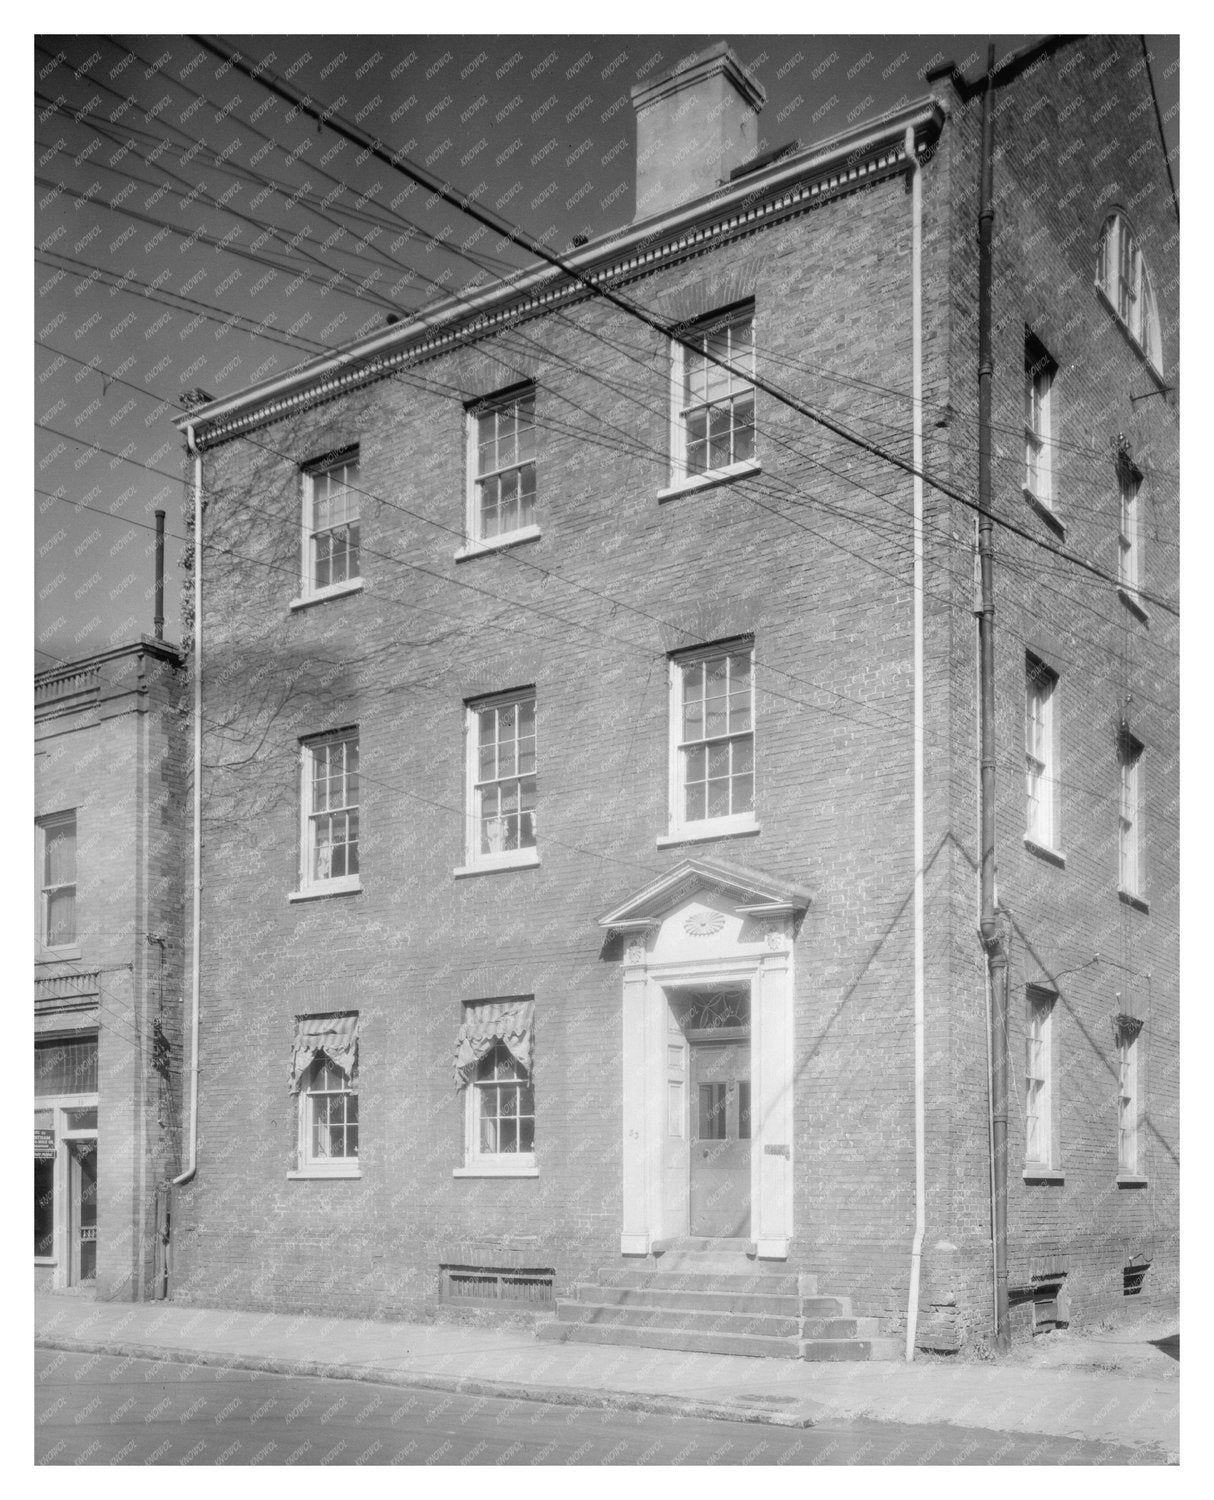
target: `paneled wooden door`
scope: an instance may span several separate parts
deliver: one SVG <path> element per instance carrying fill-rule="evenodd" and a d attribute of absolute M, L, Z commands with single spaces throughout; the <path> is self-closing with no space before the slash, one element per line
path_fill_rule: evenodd
<path fill-rule="evenodd" d="M 695 1041 L 690 1045 L 691 1112 L 690 1169 L 690 1234 L 700 1237 L 750 1237 L 751 1193 L 750 1042 L 733 1040 L 721 1042 Z"/>

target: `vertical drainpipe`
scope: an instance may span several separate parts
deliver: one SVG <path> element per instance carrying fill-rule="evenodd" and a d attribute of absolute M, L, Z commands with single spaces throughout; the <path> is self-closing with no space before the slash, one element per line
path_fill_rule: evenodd
<path fill-rule="evenodd" d="M 156 509 L 154 513 L 155 521 L 155 595 L 154 632 L 156 640 L 164 640 L 164 559 L 165 513 L 164 509 Z"/>
<path fill-rule="evenodd" d="M 194 464 L 193 604 L 194 611 L 192 665 L 193 727 L 193 869 L 191 965 L 191 1050 L 188 1155 L 186 1168 L 169 1185 L 174 1187 L 188 1183 L 196 1174 L 199 1066 L 200 955 L 202 882 L 201 849 L 202 674 L 203 644 L 202 591 L 203 579 L 202 457 L 195 440 L 193 423 L 186 426 L 187 451 L 192 455 Z"/>
<path fill-rule="evenodd" d="M 913 125 L 906 128 L 905 149 L 911 177 L 912 211 L 912 366 L 913 498 L 913 668 L 914 683 L 913 732 L 913 852 L 914 870 L 913 925 L 914 1019 L 915 1230 L 912 1247 L 907 1316 L 906 1361 L 914 1359 L 923 1240 L 925 1231 L 925 1042 L 924 845 L 924 586 L 922 375 L 922 190 L 921 169 L 916 157 Z"/>
<path fill-rule="evenodd" d="M 981 605 L 979 623 L 980 721 L 980 936 L 986 956 L 990 988 L 990 1100 L 992 1163 L 992 1230 L 995 1270 L 995 1338 L 998 1349 L 1009 1347 L 1007 1253 L 1007 1132 L 1008 1038 L 1007 1015 L 1007 946 L 995 913 L 995 715 L 992 470 L 993 300 L 993 110 L 995 46 L 989 46 L 983 106 L 980 175 L 979 244 L 979 436 L 978 486 Z"/>

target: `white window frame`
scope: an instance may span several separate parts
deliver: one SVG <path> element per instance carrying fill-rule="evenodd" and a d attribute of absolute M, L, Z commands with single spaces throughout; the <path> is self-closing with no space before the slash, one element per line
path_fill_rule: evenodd
<path fill-rule="evenodd" d="M 1124 461 L 1118 465 L 1119 514 L 1118 576 L 1120 586 L 1136 600 L 1141 586 L 1142 555 L 1139 498 L 1142 479 L 1141 473 L 1130 463 Z"/>
<path fill-rule="evenodd" d="M 1138 1043 L 1141 1030 L 1121 1025 L 1117 1038 L 1118 1066 L 1118 1177 L 1136 1177 L 1140 1175 L 1140 1108 Z"/>
<path fill-rule="evenodd" d="M 1053 458 L 1055 443 L 1055 392 L 1057 365 L 1037 339 L 1030 334 L 1026 336 L 1025 351 L 1025 471 L 1024 488 L 1039 504 L 1050 510 L 1054 510 L 1054 491 Z"/>
<path fill-rule="evenodd" d="M 738 638 L 669 657 L 669 772 L 668 795 L 669 817 L 668 834 L 657 841 L 659 845 L 753 833 L 759 830 L 756 808 L 755 767 L 756 722 L 755 653 L 753 640 Z M 744 655 L 748 657 L 750 693 L 749 730 L 691 740 L 683 740 L 685 690 L 689 671 L 710 660 Z M 687 766 L 689 754 L 696 746 L 725 741 L 735 741 L 748 737 L 751 749 L 752 807 L 748 810 L 700 819 L 686 818 Z"/>
<path fill-rule="evenodd" d="M 1140 899 L 1143 887 L 1141 821 L 1141 768 L 1144 746 L 1126 733 L 1119 744 L 1119 890 L 1129 896 Z"/>
<path fill-rule="evenodd" d="M 291 603 L 295 607 L 362 590 L 363 585 L 361 566 L 361 492 L 358 487 L 359 471 L 359 449 L 355 447 L 303 468 L 301 475 L 301 588 L 299 597 Z M 341 580 L 318 586 L 315 581 L 316 572 L 315 543 L 318 533 L 315 523 L 316 490 L 318 481 L 342 469 L 353 469 L 353 480 L 346 479 L 347 490 L 352 494 L 359 513 L 342 524 L 358 524 L 360 531 L 359 554 L 357 571 Z"/>
<path fill-rule="evenodd" d="M 1025 1170 L 1035 1167 L 1049 1171 L 1056 1169 L 1054 1131 L 1054 1084 L 1056 1075 L 1054 1053 L 1054 1018 L 1057 997 L 1050 992 L 1030 987 L 1027 994 L 1025 1084 Z"/>
<path fill-rule="evenodd" d="M 533 1072 L 524 1069 L 503 1044 L 499 1043 L 478 1063 L 477 1072 L 465 1088 L 465 1166 L 457 1175 L 482 1176 L 537 1176 L 538 1168 L 534 1147 L 535 1109 Z M 532 1120 L 532 1149 L 528 1151 L 483 1151 L 481 1145 L 482 1101 L 488 1089 L 504 1086 L 527 1087 L 531 1092 L 532 1114 L 524 1117 Z M 481 1080 L 478 1075 L 487 1058 L 493 1058 L 499 1051 L 509 1057 L 519 1078 L 497 1081 Z"/>
<path fill-rule="evenodd" d="M 313 857 L 317 818 L 333 812 L 353 812 L 359 821 L 359 837 L 354 847 L 361 841 L 361 783 L 358 789 L 359 800 L 317 812 L 313 805 L 313 768 L 317 752 L 336 743 L 345 742 L 359 746 L 359 730 L 357 726 L 348 727 L 303 740 L 300 747 L 300 878 L 298 891 L 292 893 L 292 900 L 362 890 L 361 873 L 357 872 L 334 876 L 313 875 Z M 351 775 L 347 767 L 345 777 Z"/>
<path fill-rule="evenodd" d="M 1059 675 L 1030 653 L 1025 660 L 1026 711 L 1025 716 L 1026 811 L 1026 841 L 1050 852 L 1057 852 L 1059 835 L 1058 824 L 1057 707 Z"/>
<path fill-rule="evenodd" d="M 77 810 L 73 808 L 37 817 L 35 823 L 36 890 L 37 894 L 37 949 L 47 954 L 62 956 L 75 956 L 80 952 L 79 895 L 79 830 Z M 75 878 L 70 882 L 49 883 L 47 877 L 47 834 L 70 823 L 73 831 Z M 66 943 L 50 943 L 50 895 L 72 889 L 74 919 L 72 936 Z"/>
<path fill-rule="evenodd" d="M 753 302 L 721 310 L 699 320 L 671 341 L 670 440 L 671 465 L 669 487 L 659 493 L 660 498 L 691 489 L 702 488 L 761 471 L 757 453 L 757 393 L 753 383 L 755 375 L 755 311 Z M 752 402 L 751 455 L 718 467 L 690 473 L 688 469 L 688 414 L 694 409 L 703 409 L 728 401 L 731 407 L 749 392 Z M 709 365 L 725 383 L 726 389 L 715 402 L 704 401 L 685 406 L 684 380 L 689 350 L 685 341 L 697 342 L 706 348 L 709 335 L 724 328 L 729 334 L 729 346 L 732 351 L 732 330 L 744 322 L 748 323 L 750 331 L 749 355 L 743 355 L 741 364 L 729 353 L 725 357 L 734 374 L 715 365 Z M 730 430 L 731 451 L 736 428 L 731 419 Z"/>
<path fill-rule="evenodd" d="M 534 685 L 468 701 L 465 705 L 465 838 L 464 864 L 454 873 L 464 875 L 487 871 L 538 865 L 540 858 L 536 826 L 538 815 L 538 698 Z M 529 778 L 516 772 L 506 776 L 498 776 L 482 782 L 479 776 L 480 748 L 480 714 L 527 702 L 532 704 L 535 727 L 535 768 L 530 774 L 537 782 L 536 804 L 531 810 L 531 830 L 534 842 L 518 848 L 481 852 L 481 810 L 482 788 L 508 781 L 523 781 Z"/>
<path fill-rule="evenodd" d="M 1137 237 L 1123 213 L 1116 211 L 1107 217 L 1102 227 L 1097 259 L 1096 284 L 1113 312 L 1131 339 L 1157 371 L 1162 371 L 1161 333 L 1157 308 L 1150 276 Z"/>
<path fill-rule="evenodd" d="M 361 1176 L 359 1151 L 360 1119 L 353 1121 L 357 1144 L 353 1154 L 340 1157 L 321 1155 L 313 1151 L 316 1100 L 337 1097 L 355 1101 L 356 1113 L 359 1093 L 357 1054 L 351 1077 L 347 1078 L 322 1052 L 313 1059 L 300 1083 L 298 1117 L 297 1168 L 290 1176 L 305 1177 L 337 1177 L 348 1178 Z M 319 1089 L 312 1088 L 313 1080 L 327 1072 L 336 1076 L 342 1086 Z M 351 1127 L 348 1119 L 343 1122 L 347 1133 Z"/>
<path fill-rule="evenodd" d="M 482 488 L 485 481 L 513 471 L 523 472 L 529 465 L 533 474 L 532 508 L 537 504 L 538 468 L 536 414 L 536 387 L 533 382 L 484 399 L 466 409 L 466 509 L 465 542 L 455 555 L 460 558 L 521 542 L 540 535 L 540 527 L 534 520 L 525 522 L 508 531 L 485 535 L 483 524 Z M 532 438 L 531 457 L 482 472 L 480 466 L 479 421 L 484 417 L 518 409 L 524 402 L 530 405 Z"/>

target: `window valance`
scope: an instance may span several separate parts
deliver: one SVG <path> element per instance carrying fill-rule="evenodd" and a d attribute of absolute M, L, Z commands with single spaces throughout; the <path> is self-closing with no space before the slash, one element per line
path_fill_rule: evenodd
<path fill-rule="evenodd" d="M 350 1079 L 355 1065 L 359 1018 L 357 1013 L 338 1015 L 328 1014 L 297 1017 L 292 1049 L 290 1092 L 297 1095 L 304 1076 L 318 1054 L 323 1053 L 332 1065 Z"/>
<path fill-rule="evenodd" d="M 534 1004 L 533 999 L 512 999 L 466 1006 L 463 1023 L 457 1032 L 454 1063 L 457 1088 L 463 1088 L 471 1081 L 479 1061 L 500 1042 L 525 1070 L 531 1069 Z"/>

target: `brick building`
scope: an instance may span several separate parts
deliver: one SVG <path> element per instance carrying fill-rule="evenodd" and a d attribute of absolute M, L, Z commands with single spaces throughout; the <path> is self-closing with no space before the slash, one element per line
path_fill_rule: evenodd
<path fill-rule="evenodd" d="M 883 121 L 783 152 L 759 138 L 763 90 L 723 45 L 633 93 L 638 135 L 637 220 L 567 253 L 566 264 L 646 312 L 645 322 L 547 266 L 402 322 L 182 420 L 206 476 L 203 708 L 203 938 L 198 1172 L 174 1212 L 174 1296 L 206 1302 L 409 1316 L 445 1303 L 528 1307 L 570 1298 L 557 1332 L 788 1353 L 787 1305 L 742 1325 L 680 1299 L 701 1272 L 802 1301 L 797 1315 L 840 1355 L 872 1353 L 877 1332 L 944 1349 L 990 1333 L 992 1272 L 985 959 L 977 937 L 977 685 L 974 583 L 980 93 L 947 67 Z M 1177 1299 L 1177 228 L 1139 44 L 1053 38 L 1007 61 L 997 76 L 994 283 L 998 900 L 1010 938 L 1011 1060 L 1009 1270 L 1018 1329 Z M 916 1148 L 916 994 L 923 1018 L 922 1145 Z M 918 1213 L 922 1216 L 920 1295 L 907 1305 Z M 915 506 L 922 505 L 922 589 L 915 589 Z"/>
<path fill-rule="evenodd" d="M 180 714 L 185 655 L 163 640 L 146 637 L 130 643 L 35 675 L 35 886 L 34 1105 L 35 1285 L 92 1288 L 104 1299 L 142 1299 L 154 1295 L 157 1186 L 177 1171 L 180 1143 L 181 985 L 188 850 L 186 723 Z"/>

